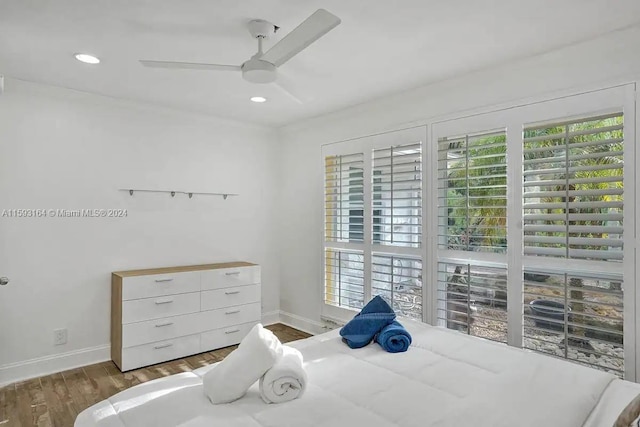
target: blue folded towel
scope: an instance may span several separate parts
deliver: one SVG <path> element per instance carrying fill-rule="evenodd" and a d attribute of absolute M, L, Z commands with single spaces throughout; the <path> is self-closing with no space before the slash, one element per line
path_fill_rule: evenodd
<path fill-rule="evenodd" d="M 382 346 L 387 352 L 394 353 L 403 352 L 407 351 L 412 341 L 412 337 L 402 324 L 397 321 L 393 321 L 392 323 L 386 326 L 379 332 L 375 338 L 376 342 Z"/>
<path fill-rule="evenodd" d="M 386 326 L 395 320 L 396 315 L 392 308 L 380 296 L 376 296 L 350 321 L 340 329 L 340 334 L 350 348 L 360 348 L 365 346 L 370 343 L 379 332 Z"/>

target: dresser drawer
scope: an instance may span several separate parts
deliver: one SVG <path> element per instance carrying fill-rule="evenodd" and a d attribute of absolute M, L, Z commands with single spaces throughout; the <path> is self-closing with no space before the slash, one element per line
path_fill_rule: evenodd
<path fill-rule="evenodd" d="M 195 334 L 170 340 L 166 340 L 143 345 L 126 348 L 122 349 L 122 363 L 121 370 L 125 371 L 166 361 L 175 359 L 200 352 L 200 334 Z"/>
<path fill-rule="evenodd" d="M 259 322 L 255 321 L 254 322 L 246 323 L 239 325 L 203 332 L 201 335 L 201 352 L 209 351 L 215 349 L 237 344 L 246 336 L 253 326 Z"/>
<path fill-rule="evenodd" d="M 126 324 L 122 326 L 122 346 L 125 348 L 174 338 L 198 333 L 203 330 L 200 320 L 199 312 L 189 314 L 140 322 Z"/>
<path fill-rule="evenodd" d="M 155 275 L 128 277 L 124 278 L 122 282 L 122 299 L 127 300 L 185 293 L 200 291 L 201 272 L 195 271 L 193 272 L 183 272 Z"/>
<path fill-rule="evenodd" d="M 200 292 L 193 293 L 164 296 L 149 298 L 124 301 L 122 304 L 122 322 L 123 324 L 186 314 L 200 312 Z"/>
<path fill-rule="evenodd" d="M 256 302 L 260 302 L 261 298 L 260 289 L 260 285 L 250 285 L 206 291 L 202 291 L 201 310 L 212 310 L 231 306 L 242 305 Z"/>
<path fill-rule="evenodd" d="M 256 284 L 260 283 L 260 266 L 252 266 L 250 267 L 228 268 L 203 271 L 201 277 L 202 290 L 208 290 L 219 289 L 238 286 Z"/>
<path fill-rule="evenodd" d="M 259 302 L 251 304 L 201 312 L 201 320 L 202 330 L 209 330 L 223 328 L 231 326 L 255 321 L 258 322 L 261 318 L 261 305 Z"/>

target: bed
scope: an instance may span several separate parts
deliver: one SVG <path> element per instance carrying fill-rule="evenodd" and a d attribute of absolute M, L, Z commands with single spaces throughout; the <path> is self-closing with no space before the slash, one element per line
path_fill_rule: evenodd
<path fill-rule="evenodd" d="M 76 419 L 75 427 L 119 427 L 174 426 L 275 427 L 408 426 L 540 427 L 610 427 L 627 404 L 640 393 L 640 385 L 618 379 L 612 375 L 574 364 L 417 322 L 402 320 L 414 338 L 410 350 L 404 353 L 390 354 L 374 343 L 362 349 L 352 350 L 342 343 L 337 330 L 289 344 L 303 352 L 309 380 L 307 391 L 301 399 L 282 404 L 268 405 L 261 401 L 255 384 L 243 398 L 230 404 L 212 405 L 202 392 L 202 377 L 214 365 L 144 383 L 119 393 L 83 411 Z"/>

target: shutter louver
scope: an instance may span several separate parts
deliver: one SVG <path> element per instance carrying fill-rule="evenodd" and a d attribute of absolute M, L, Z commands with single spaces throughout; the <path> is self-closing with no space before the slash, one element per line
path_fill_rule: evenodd
<path fill-rule="evenodd" d="M 346 242 L 363 242 L 364 238 L 363 232 L 364 219 L 363 153 L 349 155 L 329 156 L 325 158 L 325 241 Z"/>
<path fill-rule="evenodd" d="M 373 179 L 372 194 L 373 209 L 372 214 L 373 233 L 372 240 L 374 244 L 420 248 L 421 244 L 422 232 L 422 147 L 421 142 L 373 150 L 373 164 L 372 175 Z"/>
<path fill-rule="evenodd" d="M 608 261 L 622 261 L 623 254 L 623 115 L 619 113 L 610 115 L 526 128 L 524 136 L 524 216 L 524 251 L 525 255 Z"/>
<path fill-rule="evenodd" d="M 397 255 L 379 254 L 374 254 L 372 258 L 372 295 L 380 295 L 390 303 L 398 315 L 414 318 L 422 321 L 422 261 L 418 258 Z"/>
<path fill-rule="evenodd" d="M 504 132 L 499 132 L 454 138 L 443 138 L 439 140 L 438 153 L 438 163 L 439 249 L 501 253 L 506 252 L 506 223 L 507 181 L 506 158 L 506 136 Z"/>

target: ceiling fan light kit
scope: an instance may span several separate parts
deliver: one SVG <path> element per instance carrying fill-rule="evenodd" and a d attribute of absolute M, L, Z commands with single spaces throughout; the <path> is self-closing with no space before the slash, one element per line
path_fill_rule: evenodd
<path fill-rule="evenodd" d="M 270 22 L 259 19 L 251 20 L 248 24 L 248 29 L 252 37 L 258 40 L 258 52 L 240 66 L 231 65 L 181 62 L 168 61 L 140 60 L 145 67 L 161 68 L 190 69 L 225 71 L 241 71 L 243 79 L 249 82 L 259 84 L 275 83 L 294 99 L 299 101 L 299 97 L 290 89 L 284 88 L 282 82 L 277 82 L 278 74 L 278 67 L 283 64 L 341 23 L 340 18 L 323 9 L 319 9 L 273 46 L 268 51 L 263 53 L 263 40 L 267 39 L 278 31 L 279 27 Z"/>
<path fill-rule="evenodd" d="M 264 84 L 274 82 L 277 77 L 277 69 L 272 63 L 253 58 L 244 63 L 241 67 L 243 78 L 252 83 Z"/>

